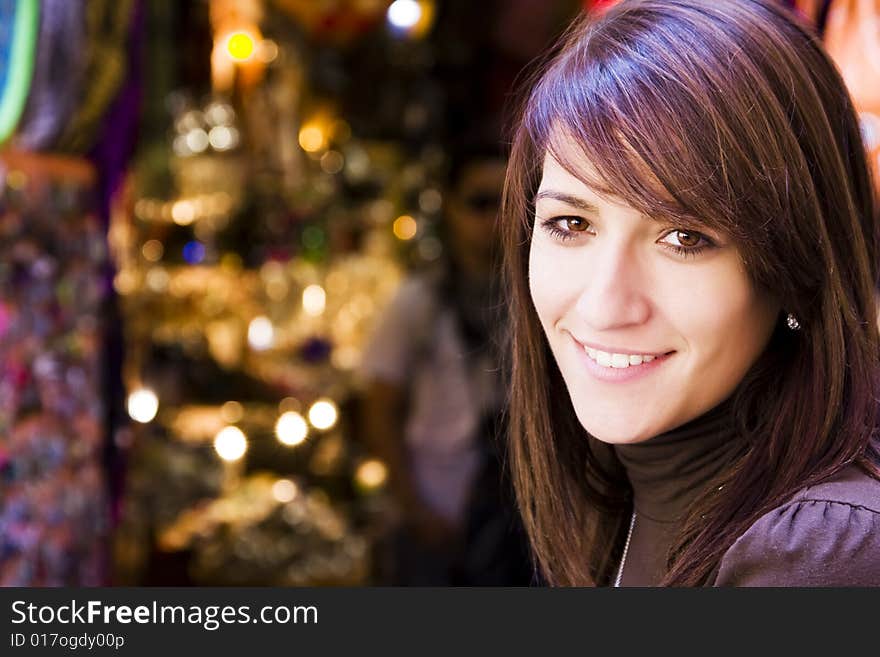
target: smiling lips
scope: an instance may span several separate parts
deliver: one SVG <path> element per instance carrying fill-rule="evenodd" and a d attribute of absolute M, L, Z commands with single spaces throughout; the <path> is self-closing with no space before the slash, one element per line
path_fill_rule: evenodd
<path fill-rule="evenodd" d="M 675 352 L 660 354 L 646 354 L 611 352 L 598 349 L 578 343 L 577 347 L 580 351 L 587 372 L 595 379 L 604 383 L 613 384 L 623 384 L 643 379 L 662 366 Z"/>
<path fill-rule="evenodd" d="M 592 347 L 585 347 L 585 351 L 589 357 L 601 366 L 619 369 L 624 369 L 632 366 L 636 366 L 653 361 L 656 357 L 654 355 L 642 354 L 633 354 L 611 353 L 591 348 Z"/>

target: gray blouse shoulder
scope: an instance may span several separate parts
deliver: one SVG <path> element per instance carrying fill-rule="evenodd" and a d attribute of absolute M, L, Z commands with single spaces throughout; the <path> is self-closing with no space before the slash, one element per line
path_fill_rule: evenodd
<path fill-rule="evenodd" d="M 722 559 L 714 586 L 880 586 L 880 483 L 854 467 L 849 467 L 828 481 L 802 490 L 791 500 L 761 517 L 729 548 Z"/>

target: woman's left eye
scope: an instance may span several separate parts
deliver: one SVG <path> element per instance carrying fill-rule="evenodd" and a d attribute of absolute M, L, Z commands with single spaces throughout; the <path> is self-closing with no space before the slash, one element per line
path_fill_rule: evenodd
<path fill-rule="evenodd" d="M 702 252 L 704 249 L 713 247 L 714 243 L 704 235 L 696 231 L 677 229 L 669 232 L 661 239 L 661 243 L 678 254 L 683 255 L 694 256 Z"/>

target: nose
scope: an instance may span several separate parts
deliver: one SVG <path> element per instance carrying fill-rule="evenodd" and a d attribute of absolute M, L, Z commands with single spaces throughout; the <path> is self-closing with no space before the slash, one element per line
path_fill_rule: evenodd
<path fill-rule="evenodd" d="M 591 261 L 583 287 L 577 299 L 575 307 L 577 313 L 590 329 L 597 332 L 638 326 L 646 322 L 651 314 L 650 289 L 650 276 L 632 248 L 624 243 L 614 244 L 609 242 L 589 253 Z"/>

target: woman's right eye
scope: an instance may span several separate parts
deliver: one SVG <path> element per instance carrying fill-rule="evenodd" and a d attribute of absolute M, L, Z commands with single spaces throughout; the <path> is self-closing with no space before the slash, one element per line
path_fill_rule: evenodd
<path fill-rule="evenodd" d="M 578 233 L 586 233 L 590 232 L 591 225 L 589 221 L 581 217 L 575 216 L 556 216 L 542 221 L 542 227 L 552 235 L 564 241 L 576 238 Z"/>

